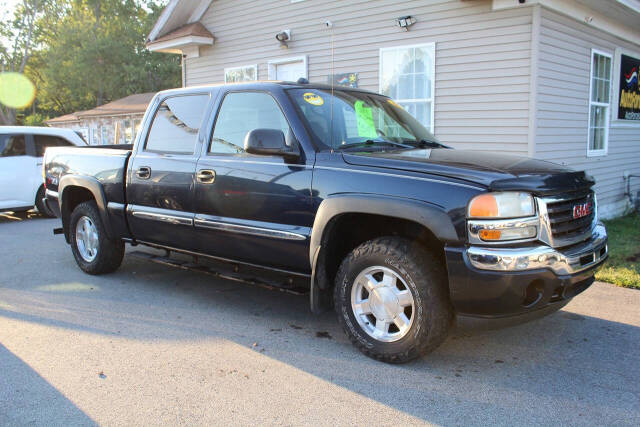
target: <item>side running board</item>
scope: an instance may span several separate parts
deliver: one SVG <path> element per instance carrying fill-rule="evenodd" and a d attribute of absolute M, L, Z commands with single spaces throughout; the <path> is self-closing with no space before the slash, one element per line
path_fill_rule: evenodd
<path fill-rule="evenodd" d="M 234 281 L 257 286 L 271 290 L 276 290 L 296 295 L 305 295 L 310 291 L 302 287 L 296 287 L 291 279 L 280 281 L 261 278 L 246 274 L 239 273 L 239 267 L 232 265 L 233 271 L 229 271 L 221 269 L 217 269 L 190 261 L 173 258 L 171 258 L 169 252 L 163 255 L 158 255 L 140 251 L 127 252 L 127 256 L 131 256 L 150 261 L 156 263 L 191 271 L 207 274 L 222 279 Z"/>

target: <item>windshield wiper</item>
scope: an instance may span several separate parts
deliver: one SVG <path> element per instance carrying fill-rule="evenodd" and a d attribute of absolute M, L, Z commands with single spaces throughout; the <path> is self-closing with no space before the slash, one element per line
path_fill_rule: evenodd
<path fill-rule="evenodd" d="M 376 140 L 368 139 L 368 140 L 360 142 L 355 143 L 343 144 L 337 148 L 341 150 L 343 149 L 357 147 L 361 146 L 384 145 L 389 145 L 402 148 L 409 149 L 413 148 L 412 146 L 401 143 L 385 140 Z"/>
<path fill-rule="evenodd" d="M 418 145 L 422 147 L 441 148 L 446 148 L 448 149 L 452 147 L 450 147 L 435 141 L 431 140 L 422 139 L 420 140 L 413 141 L 409 140 L 405 140 L 402 142 L 407 143 Z"/>

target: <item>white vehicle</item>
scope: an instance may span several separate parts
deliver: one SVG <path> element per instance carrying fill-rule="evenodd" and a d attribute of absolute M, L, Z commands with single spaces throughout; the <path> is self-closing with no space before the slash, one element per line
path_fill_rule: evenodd
<path fill-rule="evenodd" d="M 43 204 L 44 192 L 42 173 L 42 164 L 44 152 L 47 147 L 72 146 L 86 146 L 87 144 L 77 133 L 70 129 L 43 127 L 9 126 L 0 126 L 0 211 L 23 211 L 31 209 L 35 206 L 39 212 L 47 216 L 53 215 Z"/>

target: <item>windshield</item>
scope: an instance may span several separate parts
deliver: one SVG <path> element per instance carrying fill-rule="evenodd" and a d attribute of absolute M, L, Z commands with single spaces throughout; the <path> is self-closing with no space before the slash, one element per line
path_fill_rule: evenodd
<path fill-rule="evenodd" d="M 401 149 L 414 148 L 411 144 L 430 144 L 435 147 L 440 145 L 432 134 L 398 104 L 389 98 L 379 95 L 341 89 L 334 90 L 333 97 L 330 90 L 316 89 L 289 89 L 289 94 L 302 114 L 318 145 L 325 148 L 344 149 L 368 146 L 372 149 Z"/>

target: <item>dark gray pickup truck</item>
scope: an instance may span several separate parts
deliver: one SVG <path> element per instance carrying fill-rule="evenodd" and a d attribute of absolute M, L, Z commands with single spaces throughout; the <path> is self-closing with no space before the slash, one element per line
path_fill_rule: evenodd
<path fill-rule="evenodd" d="M 46 203 L 62 219 L 62 230 L 80 268 L 92 275 L 117 270 L 124 255 L 124 244 L 145 245 L 244 267 L 304 280 L 313 312 L 333 308 L 349 339 L 366 355 L 388 362 L 404 362 L 435 349 L 445 338 L 455 316 L 513 319 L 540 316 L 558 309 L 592 284 L 595 269 L 607 259 L 607 234 L 597 218 L 593 179 L 583 173 L 541 161 L 492 153 L 454 150 L 440 144 L 433 135 L 391 99 L 368 91 L 303 83 L 256 82 L 233 85 L 198 87 L 160 92 L 150 104 L 134 146 L 47 149 L 45 160 Z"/>

